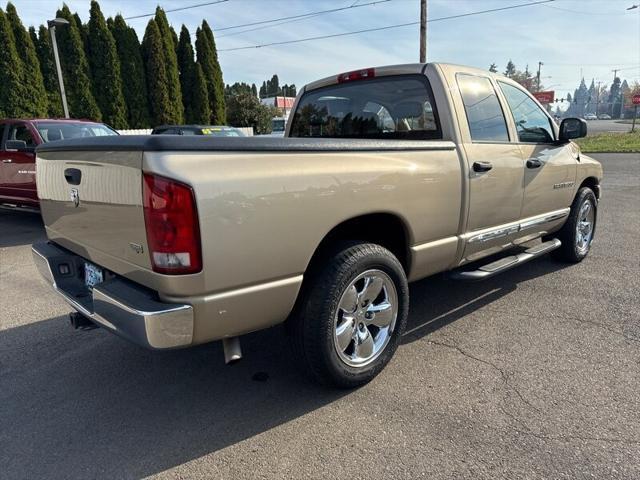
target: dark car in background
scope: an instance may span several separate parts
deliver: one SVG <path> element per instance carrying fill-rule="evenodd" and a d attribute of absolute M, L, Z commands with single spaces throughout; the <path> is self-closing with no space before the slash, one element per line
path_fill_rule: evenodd
<path fill-rule="evenodd" d="M 117 135 L 116 131 L 107 125 L 90 121 L 63 119 L 0 119 L 0 206 L 5 207 L 37 208 L 39 204 L 36 188 L 36 180 L 35 149 L 38 145 L 55 141 L 76 138 Z"/>
<path fill-rule="evenodd" d="M 200 135 L 220 137 L 245 137 L 246 135 L 240 130 L 236 128 L 228 126 L 217 126 L 195 125 L 162 125 L 162 126 L 155 127 L 151 133 L 153 135 L 163 134 L 168 135 Z"/>

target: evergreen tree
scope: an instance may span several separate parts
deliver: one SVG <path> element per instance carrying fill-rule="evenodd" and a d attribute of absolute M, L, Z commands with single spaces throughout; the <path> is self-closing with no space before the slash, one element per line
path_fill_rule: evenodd
<path fill-rule="evenodd" d="M 13 32 L 14 41 L 20 64 L 16 66 L 21 76 L 21 88 L 24 92 L 24 96 L 21 98 L 22 104 L 22 108 L 32 117 L 44 117 L 47 113 L 47 98 L 36 50 L 31 38 L 22 23 L 13 4 L 9 3 L 7 5 L 6 16 Z"/>
<path fill-rule="evenodd" d="M 252 93 L 254 97 L 258 97 L 258 92 L 255 83 L 252 83 L 251 87 Z"/>
<path fill-rule="evenodd" d="M 117 15 L 114 20 L 110 18 L 107 22 L 114 38 L 120 63 L 123 93 L 127 108 L 128 118 L 128 123 L 131 128 L 144 128 L 149 126 L 149 111 L 146 80 L 143 61 L 138 38 L 135 30 L 127 25 L 122 15 Z"/>
<path fill-rule="evenodd" d="M 493 73 L 497 73 L 498 72 L 497 65 L 494 63 L 492 63 L 489 68 L 489 71 Z"/>
<path fill-rule="evenodd" d="M 151 119 L 151 125 L 182 123 L 176 116 L 174 105 L 171 101 L 167 77 L 167 68 L 163 52 L 164 44 L 158 25 L 154 19 L 151 19 L 147 25 L 142 44 L 142 55 L 146 73 L 146 79 Z"/>
<path fill-rule="evenodd" d="M 196 46 L 198 63 L 201 65 L 206 81 L 211 111 L 211 124 L 222 124 L 226 123 L 226 114 L 224 94 L 224 85 L 221 68 L 218 61 L 217 52 L 213 33 L 210 28 L 207 22 L 203 20 L 202 28 L 198 28 L 196 34 Z"/>
<path fill-rule="evenodd" d="M 20 60 L 16 49 L 15 42 L 11 26 L 4 11 L 0 9 L 0 54 L 0 117 L 23 117 L 29 115 L 22 107 L 21 96 L 23 92 L 21 85 L 21 70 Z"/>
<path fill-rule="evenodd" d="M 510 77 L 516 72 L 516 68 L 514 64 L 511 60 L 509 60 L 506 67 L 504 74 L 505 76 Z"/>
<path fill-rule="evenodd" d="M 92 80 L 93 94 L 102 113 L 103 121 L 117 129 L 123 129 L 128 128 L 127 115 L 123 93 L 119 59 L 117 53 L 114 39 L 108 28 L 97 1 L 91 0 L 90 19 L 88 24 L 87 51 Z"/>
<path fill-rule="evenodd" d="M 166 66 L 166 76 L 171 108 L 171 116 L 175 119 L 175 123 L 184 123 L 184 107 L 182 103 L 182 97 L 176 51 L 176 45 L 174 41 L 175 32 L 171 33 L 171 29 L 163 9 L 159 7 L 156 8 L 155 20 L 163 43 L 162 52 Z"/>
<path fill-rule="evenodd" d="M 71 116 L 77 118 L 86 118 L 98 121 L 102 119 L 100 110 L 91 91 L 90 73 L 79 29 L 75 20 L 68 7 L 64 5 L 62 9 L 57 11 L 56 17 L 65 18 L 70 24 L 56 29 L 56 35 L 69 108 Z"/>
<path fill-rule="evenodd" d="M 182 101 L 184 106 L 185 118 L 186 123 L 196 123 L 193 119 L 193 99 L 195 80 L 195 63 L 193 47 L 192 47 L 190 34 L 186 26 L 182 25 L 181 31 L 178 43 L 177 52 L 178 65 L 180 73 L 180 80 L 182 96 Z"/>
<path fill-rule="evenodd" d="M 267 97 L 267 88 L 266 81 L 263 81 L 263 83 L 259 91 L 259 96 L 260 98 L 264 98 Z"/>
<path fill-rule="evenodd" d="M 201 66 L 199 63 L 195 63 L 194 74 L 194 79 L 192 97 L 192 122 L 198 124 L 207 124 L 210 122 L 211 114 L 210 104 L 208 94 L 207 87 L 203 71 Z"/>
<path fill-rule="evenodd" d="M 51 118 L 63 117 L 64 115 L 57 76 L 50 39 L 49 31 L 44 25 L 40 25 L 37 36 L 34 27 L 29 28 L 30 34 L 35 45 L 43 78 L 43 81 L 46 92 L 47 102 L 47 116 Z"/>

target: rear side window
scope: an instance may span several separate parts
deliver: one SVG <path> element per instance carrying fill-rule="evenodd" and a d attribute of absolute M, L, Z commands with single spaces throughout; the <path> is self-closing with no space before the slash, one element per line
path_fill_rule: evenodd
<path fill-rule="evenodd" d="M 501 142 L 509 141 L 508 133 L 505 118 L 491 81 L 487 78 L 465 74 L 457 74 L 457 80 L 464 105 L 472 141 Z"/>
<path fill-rule="evenodd" d="M 25 141 L 27 147 L 35 147 L 36 143 L 31 132 L 26 124 L 15 124 L 11 125 L 7 139 L 8 140 L 20 140 Z"/>
<path fill-rule="evenodd" d="M 358 138 L 371 139 L 401 139 L 416 140 L 441 138 L 441 132 L 431 90 L 426 78 L 421 75 L 402 75 L 376 78 L 329 86 L 308 92 L 300 100 L 292 121 L 290 137 Z"/>
<path fill-rule="evenodd" d="M 554 140 L 554 134 L 549 117 L 545 114 L 536 102 L 527 94 L 518 88 L 503 82 L 499 82 L 513 116 L 520 142 L 535 143 L 552 143 Z"/>

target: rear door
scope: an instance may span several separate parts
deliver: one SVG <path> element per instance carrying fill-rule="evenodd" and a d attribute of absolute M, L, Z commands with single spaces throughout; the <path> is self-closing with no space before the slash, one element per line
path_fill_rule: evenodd
<path fill-rule="evenodd" d="M 577 171 L 577 149 L 570 143 L 556 144 L 557 130 L 553 121 L 527 91 L 516 85 L 499 80 L 498 84 L 511 111 L 516 130 L 518 144 L 525 163 L 524 179 L 525 189 L 522 216 L 524 218 L 548 214 L 550 218 L 558 217 L 560 210 L 568 208 L 572 201 Z"/>
<path fill-rule="evenodd" d="M 491 77 L 466 73 L 457 73 L 456 78 L 459 95 L 454 98 L 456 109 L 462 112 L 459 116 L 462 145 L 466 154 L 469 171 L 469 205 L 467 225 L 465 234 L 466 244 L 464 255 L 469 261 L 499 250 L 513 239 L 518 230 L 517 223 L 520 218 L 524 193 L 524 164 L 520 149 L 511 140 L 506 118 L 496 92 L 496 87 Z"/>
<path fill-rule="evenodd" d="M 3 196 L 6 200 L 20 203 L 37 204 L 37 199 L 35 169 L 35 148 L 39 142 L 37 132 L 26 122 L 15 122 L 7 124 L 1 155 L 2 174 L 0 188 Z M 23 140 L 27 145 L 28 151 L 14 151 L 5 149 L 7 140 Z"/>

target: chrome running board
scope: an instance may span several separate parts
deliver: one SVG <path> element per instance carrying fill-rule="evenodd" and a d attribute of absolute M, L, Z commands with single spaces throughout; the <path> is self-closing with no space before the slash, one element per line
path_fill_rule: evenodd
<path fill-rule="evenodd" d="M 519 254 L 502 258 L 492 262 L 472 271 L 455 271 L 450 274 L 450 277 L 455 280 L 472 281 L 477 281 L 486 279 L 541 256 L 560 247 L 562 242 L 556 238 L 532 247 Z"/>

